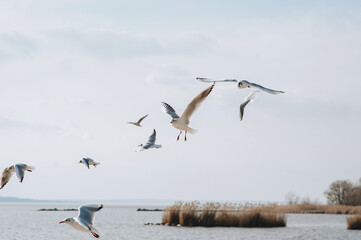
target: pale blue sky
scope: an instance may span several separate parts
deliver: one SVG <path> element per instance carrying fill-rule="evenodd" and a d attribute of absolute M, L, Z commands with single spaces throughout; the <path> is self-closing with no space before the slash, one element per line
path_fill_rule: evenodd
<path fill-rule="evenodd" d="M 200 200 L 243 200 L 282 201 L 287 191 L 324 201 L 323 192 L 332 181 L 339 179 L 359 180 L 361 166 L 359 144 L 361 113 L 360 80 L 361 4 L 357 1 L 272 1 L 186 1 L 4 1 L 0 2 L 0 146 L 0 169 L 21 162 L 36 166 L 37 170 L 26 175 L 21 185 L 15 177 L 0 191 L 0 196 L 49 199 L 108 199 L 141 198 Z M 238 118 L 238 106 L 251 90 L 239 90 L 232 84 L 216 84 L 214 90 L 191 119 L 190 126 L 199 131 L 186 142 L 176 140 L 178 131 L 169 124 L 169 118 L 160 110 L 160 102 L 165 101 L 181 113 L 192 98 L 209 85 L 195 81 L 195 77 L 228 78 L 246 79 L 274 89 L 284 90 L 287 94 L 275 96 L 260 92 L 255 102 L 248 105 L 242 123 Z M 154 128 L 158 131 L 157 142 L 163 145 L 162 149 L 136 153 L 137 145 L 145 141 Z M 98 168 L 89 170 L 76 163 L 86 155 L 101 163 Z M 149 114 L 141 129 L 127 124 L 128 121 L 134 121 L 145 114 Z"/>

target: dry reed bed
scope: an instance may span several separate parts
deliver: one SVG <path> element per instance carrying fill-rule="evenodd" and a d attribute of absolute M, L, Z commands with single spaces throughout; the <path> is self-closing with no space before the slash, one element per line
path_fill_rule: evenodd
<path fill-rule="evenodd" d="M 166 225 L 195 226 L 213 227 L 217 226 L 228 227 L 286 227 L 286 218 L 284 213 L 279 213 L 277 207 L 271 206 L 256 206 L 252 205 L 230 204 L 209 203 L 201 204 L 198 202 L 178 202 L 171 206 L 165 209 L 162 219 L 162 224 Z"/>
<path fill-rule="evenodd" d="M 347 220 L 347 229 L 354 230 L 360 230 L 361 228 L 361 215 L 359 214 L 355 215 L 351 217 L 348 217 Z"/>
<path fill-rule="evenodd" d="M 306 204 L 297 204 L 293 205 L 273 205 L 278 208 L 278 212 L 285 213 L 292 213 L 321 214 L 361 214 L 361 206 L 357 206 L 335 205 L 326 205 Z"/>

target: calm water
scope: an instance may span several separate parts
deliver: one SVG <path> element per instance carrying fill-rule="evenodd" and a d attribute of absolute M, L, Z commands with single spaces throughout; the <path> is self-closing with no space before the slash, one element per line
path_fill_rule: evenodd
<path fill-rule="evenodd" d="M 150 222 L 157 223 L 161 222 L 162 212 L 137 212 L 135 207 L 128 207 L 106 206 L 96 214 L 95 225 L 103 234 L 100 239 L 116 239 L 139 240 L 143 239 L 166 240 L 189 239 L 195 240 L 246 239 L 254 240 L 277 239 L 338 239 L 342 240 L 349 239 L 361 239 L 361 231 L 353 230 L 346 230 L 346 216 L 340 215 L 323 215 L 291 214 L 287 215 L 287 227 L 283 228 L 261 229 L 233 228 L 209 228 L 197 227 L 196 228 L 158 226 L 152 225 L 148 226 L 143 224 Z M 43 208 L 77 208 L 77 205 L 32 205 L 0 204 L 0 240 L 41 240 L 86 239 L 96 239 L 89 233 L 81 232 L 74 229 L 67 225 L 57 223 L 68 217 L 73 217 L 77 215 L 77 212 L 41 212 L 36 210 Z"/>

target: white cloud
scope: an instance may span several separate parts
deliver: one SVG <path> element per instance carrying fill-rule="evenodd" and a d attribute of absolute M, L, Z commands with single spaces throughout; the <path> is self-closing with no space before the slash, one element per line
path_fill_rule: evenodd
<path fill-rule="evenodd" d="M 28 36 L 18 33 L 0 33 L 0 61 L 17 59 L 19 58 L 30 57 L 34 55 L 37 53 L 39 49 L 38 42 L 34 39 Z"/>
<path fill-rule="evenodd" d="M 127 32 L 123 32 L 100 30 L 87 30 L 71 29 L 59 29 L 48 33 L 48 37 L 51 39 L 50 44 L 51 48 L 55 47 L 59 48 L 63 51 L 67 51 L 72 54 L 75 50 L 79 54 L 89 55 L 97 58 L 110 59 L 122 59 L 131 57 L 154 56 L 177 55 L 193 55 L 212 49 L 216 44 L 213 40 L 199 33 L 181 33 L 176 35 L 166 36 L 158 36 L 135 34 Z"/>

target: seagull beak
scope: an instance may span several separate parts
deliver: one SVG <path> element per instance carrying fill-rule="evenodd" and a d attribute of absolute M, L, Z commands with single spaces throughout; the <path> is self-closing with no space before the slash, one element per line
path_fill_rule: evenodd
<path fill-rule="evenodd" d="M 58 223 L 60 224 L 65 222 L 66 221 L 62 221 L 60 222 Z"/>

